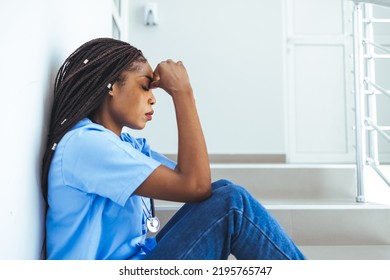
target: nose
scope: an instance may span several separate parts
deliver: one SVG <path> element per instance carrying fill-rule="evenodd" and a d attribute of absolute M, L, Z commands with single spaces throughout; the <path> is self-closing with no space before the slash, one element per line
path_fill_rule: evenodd
<path fill-rule="evenodd" d="M 155 105 L 156 104 L 156 100 L 153 94 L 150 95 L 152 96 L 148 99 L 148 103 L 151 105 Z"/>

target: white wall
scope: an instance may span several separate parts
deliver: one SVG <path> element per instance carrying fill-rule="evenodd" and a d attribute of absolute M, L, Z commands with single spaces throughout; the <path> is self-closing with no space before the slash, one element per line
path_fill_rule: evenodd
<path fill-rule="evenodd" d="M 40 257 L 44 225 L 43 206 L 40 190 L 40 167 L 48 114 L 54 77 L 63 60 L 78 46 L 85 41 L 100 36 L 111 36 L 111 0 L 25 0 L 15 1 L 9 0 L 0 2 L 0 33 L 1 37 L 0 52 L 0 78 L 2 107 L 0 111 L 0 118 L 2 125 L 0 153 L 0 219 L 1 223 L 0 240 L 0 259 L 36 259 Z"/>
<path fill-rule="evenodd" d="M 214 154 L 285 154 L 284 131 L 284 71 L 283 67 L 284 53 L 283 14 L 282 1 L 248 0 L 241 1 L 209 0 L 186 1 L 178 0 L 151 1 L 158 3 L 159 21 L 157 26 L 152 27 L 143 25 L 143 7 L 147 1 L 141 0 L 134 0 L 129 3 L 129 42 L 141 49 L 154 67 L 160 61 L 169 58 L 184 61 L 190 74 L 209 151 Z M 156 92 L 157 103 L 155 107 L 156 117 L 140 135 L 147 136 L 154 148 L 166 153 L 176 153 L 176 126 L 170 98 L 160 92 Z"/>

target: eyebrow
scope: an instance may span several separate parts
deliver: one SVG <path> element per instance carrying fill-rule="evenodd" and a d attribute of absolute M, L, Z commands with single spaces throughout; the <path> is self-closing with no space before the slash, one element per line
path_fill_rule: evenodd
<path fill-rule="evenodd" d="M 148 75 L 144 75 L 140 76 L 143 78 L 147 78 L 149 81 L 150 82 L 154 81 L 153 80 L 153 77 L 152 77 Z"/>

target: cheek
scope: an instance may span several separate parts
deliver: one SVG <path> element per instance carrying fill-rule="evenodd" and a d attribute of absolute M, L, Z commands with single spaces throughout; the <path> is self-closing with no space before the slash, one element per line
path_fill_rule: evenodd
<path fill-rule="evenodd" d="M 134 98 L 130 95 L 126 95 L 124 94 L 119 96 L 118 96 L 115 101 L 116 105 L 117 108 L 121 108 L 121 110 L 127 109 L 128 110 L 132 107 L 134 106 L 135 102 Z"/>
<path fill-rule="evenodd" d="M 143 110 L 142 101 L 140 98 L 136 98 L 133 96 L 129 97 L 127 97 L 122 99 L 117 102 L 118 113 L 129 122 L 137 122 L 141 115 L 144 114 Z"/>
<path fill-rule="evenodd" d="M 115 110 L 117 115 L 121 115 L 122 120 L 124 117 L 128 121 L 136 121 L 140 114 L 144 113 L 145 104 L 147 104 L 147 100 L 144 93 L 133 89 L 132 90 L 128 89 L 121 92 L 115 97 L 113 101 L 115 105 L 113 109 Z"/>
<path fill-rule="evenodd" d="M 128 119 L 128 114 L 131 110 L 131 109 L 125 99 L 121 98 L 114 98 L 110 104 L 110 109 L 109 107 L 110 113 L 110 114 L 116 122 L 120 122 L 121 123 Z"/>

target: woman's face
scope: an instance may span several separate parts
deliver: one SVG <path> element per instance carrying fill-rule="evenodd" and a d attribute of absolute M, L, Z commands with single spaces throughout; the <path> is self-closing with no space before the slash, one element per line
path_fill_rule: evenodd
<path fill-rule="evenodd" d="M 124 71 L 121 76 L 121 81 L 115 82 L 108 96 L 106 105 L 108 117 L 110 121 L 110 129 L 119 134 L 123 127 L 126 126 L 135 129 L 143 129 L 148 121 L 152 120 L 153 111 L 152 106 L 156 102 L 155 98 L 150 89 L 150 84 L 153 79 L 153 71 L 148 62 L 138 62 L 138 66 L 135 70 L 129 71 Z"/>

